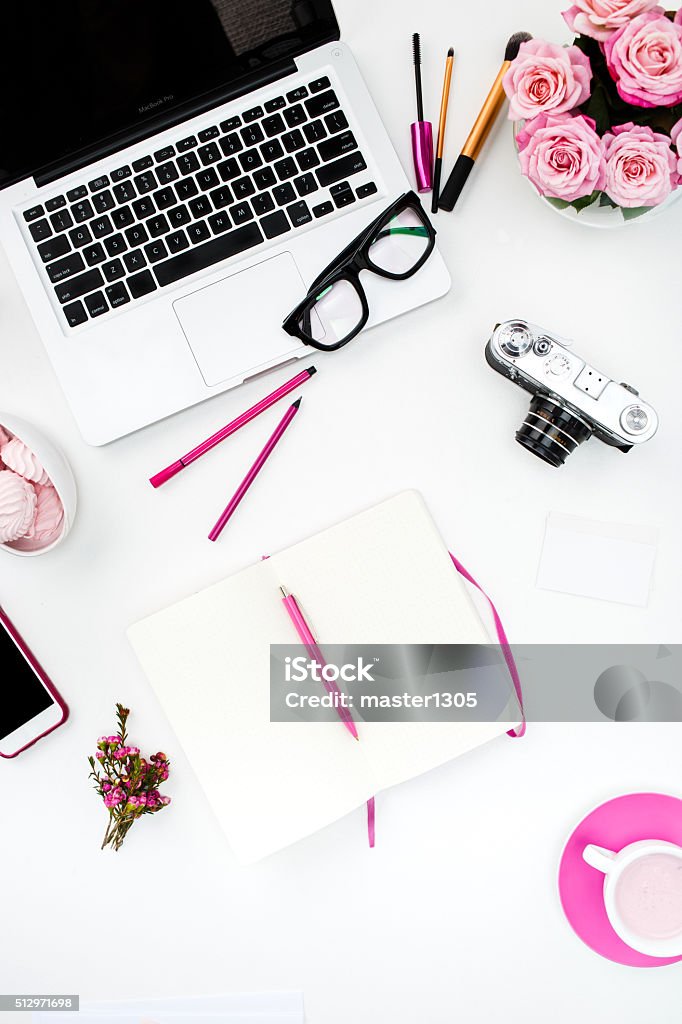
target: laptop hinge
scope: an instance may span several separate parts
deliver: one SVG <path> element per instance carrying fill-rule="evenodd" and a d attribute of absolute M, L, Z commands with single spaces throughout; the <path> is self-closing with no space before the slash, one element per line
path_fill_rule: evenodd
<path fill-rule="evenodd" d="M 296 64 L 292 58 L 270 65 L 265 69 L 235 81 L 229 87 L 207 93 L 193 99 L 191 103 L 176 107 L 165 115 L 159 115 L 138 125 L 133 129 L 110 136 L 97 144 L 69 155 L 68 159 L 44 167 L 33 174 L 36 185 L 40 187 L 108 156 L 131 145 L 231 100 L 247 94 L 296 72 Z"/>

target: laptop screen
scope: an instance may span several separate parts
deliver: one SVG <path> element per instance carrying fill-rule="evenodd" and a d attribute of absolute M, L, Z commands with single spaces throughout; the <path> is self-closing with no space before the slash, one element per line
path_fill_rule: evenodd
<path fill-rule="evenodd" d="M 269 65 L 301 53 L 339 35 L 331 0 L 46 0 L 12 0 L 1 5 L 0 24 L 3 52 L 0 64 L 1 127 L 0 136 L 0 187 L 121 133 L 152 131 L 152 120 L 215 90 L 228 89 L 240 79 L 266 71 Z"/>

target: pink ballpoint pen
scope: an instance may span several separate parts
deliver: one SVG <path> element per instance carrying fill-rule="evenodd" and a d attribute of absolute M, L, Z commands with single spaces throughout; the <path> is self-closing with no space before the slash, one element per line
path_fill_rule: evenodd
<path fill-rule="evenodd" d="M 316 373 L 316 368 L 311 366 L 291 379 L 236 418 L 175 462 L 150 478 L 150 482 L 156 489 L 225 439 L 230 436 L 264 411 L 308 380 Z"/>
<path fill-rule="evenodd" d="M 209 534 L 209 540 L 216 541 L 227 523 L 240 503 L 289 425 L 299 410 L 301 399 L 299 399 L 290 406 L 257 458 L 244 479 Z"/>
<path fill-rule="evenodd" d="M 305 647 L 309 657 L 319 665 L 321 671 L 326 664 L 320 649 L 295 597 L 282 586 L 280 589 L 283 596 L 282 602 L 295 628 L 302 643 Z M 353 737 L 357 740 L 359 739 L 358 732 L 349 710 L 337 701 L 336 710 L 341 720 Z M 328 694 L 340 696 L 341 692 L 335 682 L 323 679 L 323 684 Z"/>

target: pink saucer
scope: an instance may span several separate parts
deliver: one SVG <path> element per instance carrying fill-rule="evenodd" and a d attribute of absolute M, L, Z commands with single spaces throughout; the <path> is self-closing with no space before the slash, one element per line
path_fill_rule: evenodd
<path fill-rule="evenodd" d="M 682 956 L 671 958 L 656 958 L 635 951 L 622 941 L 613 930 L 607 916 L 603 900 L 603 875 L 583 861 L 582 852 L 585 846 L 591 843 L 616 851 L 633 842 L 645 839 L 663 839 L 682 846 L 682 799 L 654 792 L 621 796 L 604 803 L 585 817 L 570 836 L 562 855 L 559 872 L 559 891 L 564 912 L 573 929 L 586 945 L 605 958 L 623 965 L 637 967 L 659 967 L 682 961 Z"/>

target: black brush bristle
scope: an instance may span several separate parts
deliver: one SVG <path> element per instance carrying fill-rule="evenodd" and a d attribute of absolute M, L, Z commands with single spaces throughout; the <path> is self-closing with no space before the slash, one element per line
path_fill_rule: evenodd
<path fill-rule="evenodd" d="M 417 119 L 420 123 L 424 119 L 423 108 L 422 82 L 421 79 L 421 56 L 420 33 L 413 33 L 413 50 L 417 111 Z"/>
<path fill-rule="evenodd" d="M 518 55 L 520 47 L 523 43 L 529 41 L 533 38 L 531 34 L 526 32 L 518 32 L 511 36 L 507 44 L 505 55 L 505 61 L 514 61 Z"/>
<path fill-rule="evenodd" d="M 421 56 L 420 33 L 413 33 L 413 57 L 415 66 L 420 66 L 421 62 Z"/>

